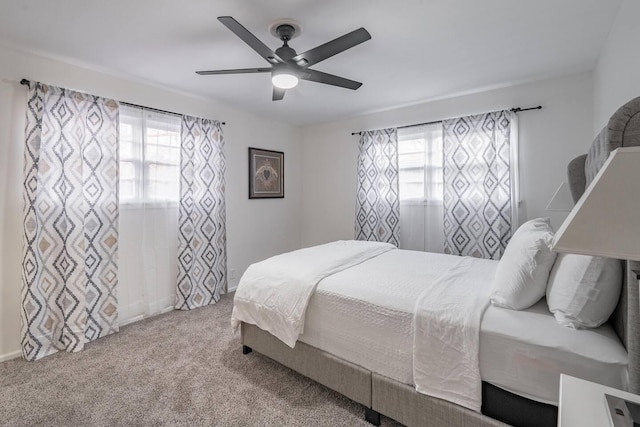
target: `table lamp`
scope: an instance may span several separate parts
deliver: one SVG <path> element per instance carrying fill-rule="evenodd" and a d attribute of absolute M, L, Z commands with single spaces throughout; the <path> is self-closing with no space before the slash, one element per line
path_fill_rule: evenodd
<path fill-rule="evenodd" d="M 553 251 L 605 257 L 626 260 L 628 269 L 632 268 L 631 261 L 640 261 L 640 147 L 617 148 L 610 155 L 556 234 L 552 246 Z M 640 405 L 605 393 L 605 402 L 609 410 L 610 420 L 613 427 L 624 426 L 640 426 Z"/>

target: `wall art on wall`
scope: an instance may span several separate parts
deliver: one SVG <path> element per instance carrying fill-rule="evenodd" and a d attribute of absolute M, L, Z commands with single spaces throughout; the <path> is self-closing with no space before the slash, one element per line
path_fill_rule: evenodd
<path fill-rule="evenodd" d="M 261 149 L 249 147 L 249 199 L 274 198 L 284 198 L 284 153 L 282 152 Z"/>

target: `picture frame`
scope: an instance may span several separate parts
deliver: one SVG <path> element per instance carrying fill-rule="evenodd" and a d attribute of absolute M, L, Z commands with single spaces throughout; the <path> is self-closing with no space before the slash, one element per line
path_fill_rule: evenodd
<path fill-rule="evenodd" d="M 249 147 L 248 151 L 249 171 L 249 199 L 284 198 L 284 152 Z"/>

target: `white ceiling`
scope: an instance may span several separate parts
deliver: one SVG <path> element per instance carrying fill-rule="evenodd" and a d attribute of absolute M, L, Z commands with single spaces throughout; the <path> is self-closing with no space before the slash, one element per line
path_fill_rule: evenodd
<path fill-rule="evenodd" d="M 218 0 L 171 1 L 167 0 L 0 0 L 0 43 L 36 52 L 216 100 L 259 115 L 298 125 L 307 125 L 441 97 L 592 69 L 616 15 L 620 0 L 342 0 Z M 268 25 L 278 18 L 293 18 L 302 24 L 304 33 L 290 44 L 300 53 L 363 26 L 373 35 L 371 40 L 317 64 L 312 68 L 363 82 L 363 87 L 355 91 L 304 81 L 287 93 L 283 101 L 271 102 L 270 74 L 210 76 L 197 76 L 195 70 L 260 67 L 269 65 L 215 18 L 222 15 L 231 15 L 274 50 L 282 44 L 268 32 Z"/>

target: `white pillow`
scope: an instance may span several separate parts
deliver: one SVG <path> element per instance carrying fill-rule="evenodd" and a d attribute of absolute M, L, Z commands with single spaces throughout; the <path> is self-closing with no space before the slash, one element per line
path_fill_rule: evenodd
<path fill-rule="evenodd" d="M 560 254 L 550 274 L 547 290 L 547 300 L 550 310 L 560 324 L 577 329 L 597 327 L 606 322 L 616 307 L 620 294 L 622 283 L 622 266 L 619 260 L 600 257 L 570 254 Z"/>
<path fill-rule="evenodd" d="M 548 218 L 538 218 L 525 223 L 515 232 L 505 250 L 496 270 L 491 296 L 491 303 L 496 306 L 517 310 L 528 308 L 540 300 L 545 293 L 549 273 L 553 265 L 556 255 L 550 248 L 554 236 L 554 232 Z"/>

